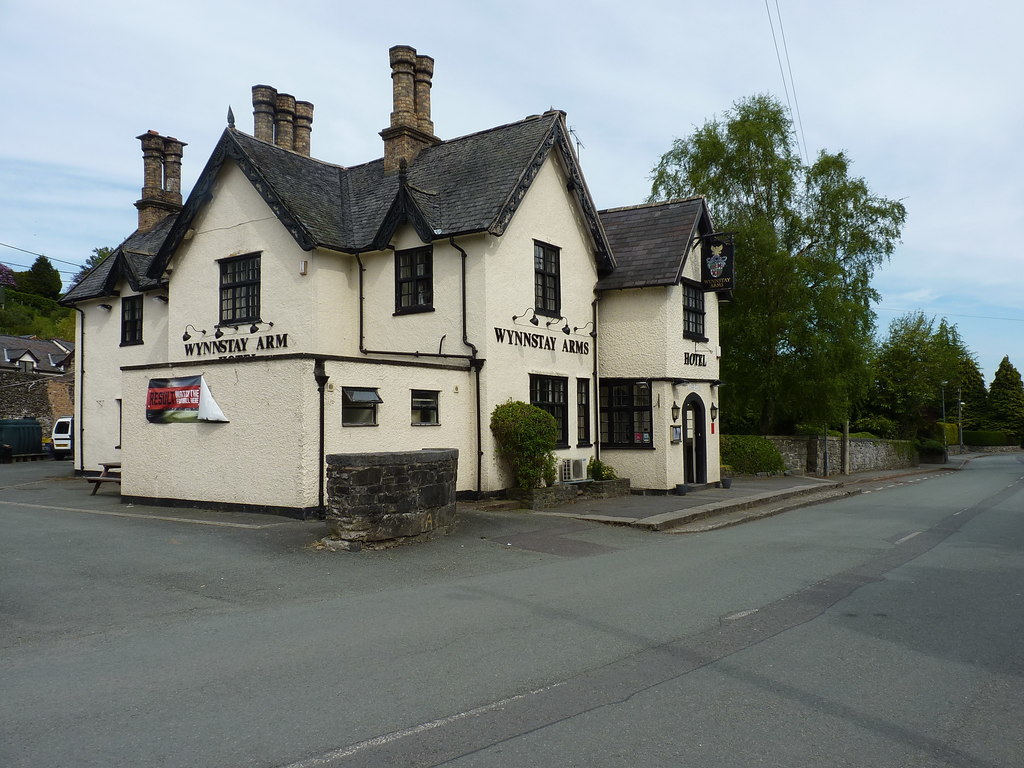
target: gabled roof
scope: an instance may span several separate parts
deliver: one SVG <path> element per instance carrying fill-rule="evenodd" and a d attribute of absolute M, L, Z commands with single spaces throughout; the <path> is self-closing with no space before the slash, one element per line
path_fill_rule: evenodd
<path fill-rule="evenodd" d="M 349 253 L 383 249 L 400 226 L 408 221 L 425 241 L 478 232 L 502 235 L 547 157 L 555 147 L 570 180 L 569 188 L 590 231 L 600 272 L 607 273 L 614 269 L 613 257 L 569 141 L 563 113 L 552 111 L 522 121 L 440 143 L 423 150 L 408 168 L 396 174 L 385 174 L 382 159 L 348 169 L 289 151 L 227 127 L 180 214 L 172 222 L 156 257 L 148 263 L 148 280 L 158 281 L 202 205 L 209 200 L 213 183 L 224 162 L 233 159 L 303 250 L 319 247 Z"/>
<path fill-rule="evenodd" d="M 80 301 L 114 295 L 116 283 L 125 278 L 133 290 L 140 292 L 160 287 L 162 281 L 148 277 L 147 272 L 161 245 L 165 240 L 179 214 L 172 214 L 146 233 L 135 232 L 87 274 L 60 299 L 61 304 L 72 305 Z"/>
<path fill-rule="evenodd" d="M 598 281 L 596 290 L 608 290 L 678 284 L 681 279 L 687 256 L 696 237 L 712 231 L 710 216 L 704 199 L 700 197 L 599 211 L 599 215 L 616 260 L 615 270 Z"/>
<path fill-rule="evenodd" d="M 35 363 L 34 369 L 35 373 L 58 374 L 63 373 L 68 362 L 73 357 L 74 343 L 66 341 L 38 339 L 32 336 L 20 336 L 0 335 L 0 370 L 20 370 L 19 360 L 30 359 Z"/>

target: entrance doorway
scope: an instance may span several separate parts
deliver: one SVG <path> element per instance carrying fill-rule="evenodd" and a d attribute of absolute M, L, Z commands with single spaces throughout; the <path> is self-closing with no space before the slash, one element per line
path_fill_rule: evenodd
<path fill-rule="evenodd" d="M 688 484 L 703 484 L 707 482 L 707 453 L 705 408 L 702 400 L 697 394 L 690 394 L 684 401 L 683 410 L 684 481 Z"/>

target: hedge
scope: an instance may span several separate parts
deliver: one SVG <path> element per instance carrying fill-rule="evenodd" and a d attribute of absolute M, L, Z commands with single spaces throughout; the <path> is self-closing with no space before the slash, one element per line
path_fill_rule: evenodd
<path fill-rule="evenodd" d="M 781 455 L 775 445 L 765 437 L 750 435 L 721 435 L 721 463 L 730 466 L 734 472 L 741 474 L 755 474 L 761 472 L 784 472 L 786 468 Z"/>
<path fill-rule="evenodd" d="M 1002 432 L 997 431 L 977 430 L 964 430 L 963 435 L 963 440 L 965 445 L 974 446 L 995 446 L 1014 445 L 1016 442 L 1012 437 Z"/>

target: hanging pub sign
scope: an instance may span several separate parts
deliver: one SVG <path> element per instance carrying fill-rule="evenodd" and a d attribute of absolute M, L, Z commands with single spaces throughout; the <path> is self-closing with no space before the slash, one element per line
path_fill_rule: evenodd
<path fill-rule="evenodd" d="M 152 423 L 223 422 L 228 421 L 213 397 L 202 375 L 187 377 L 149 380 L 146 408 L 146 419 Z"/>
<path fill-rule="evenodd" d="M 734 246 L 732 233 L 720 233 L 705 236 L 702 240 L 701 277 L 702 287 L 705 292 L 717 292 L 730 291 L 734 289 Z"/>

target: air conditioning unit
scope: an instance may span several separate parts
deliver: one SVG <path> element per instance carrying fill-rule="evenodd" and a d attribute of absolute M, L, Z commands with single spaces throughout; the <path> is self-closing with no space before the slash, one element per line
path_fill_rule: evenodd
<path fill-rule="evenodd" d="M 586 479 L 586 468 L 587 462 L 582 459 L 564 459 L 561 464 L 560 478 L 562 482 L 569 482 L 578 481 Z"/>

